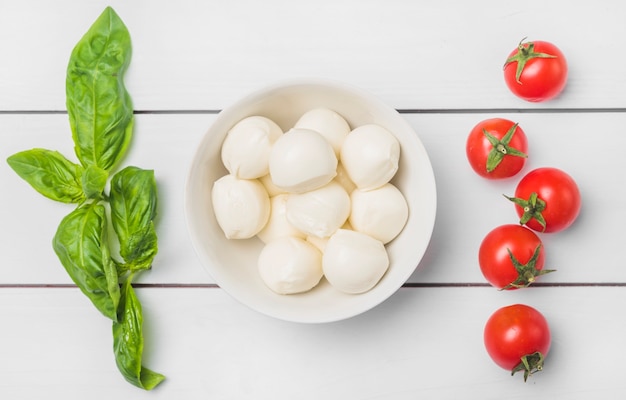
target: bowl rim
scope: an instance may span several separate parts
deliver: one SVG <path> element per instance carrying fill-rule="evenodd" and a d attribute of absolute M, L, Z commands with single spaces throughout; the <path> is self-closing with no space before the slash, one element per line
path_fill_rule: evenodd
<path fill-rule="evenodd" d="M 202 136 L 190 161 L 184 187 L 184 213 L 187 229 L 187 233 L 195 253 L 203 268 L 221 289 L 241 304 L 251 309 L 267 316 L 286 321 L 300 323 L 329 323 L 351 318 L 366 312 L 384 302 L 402 287 L 419 266 L 423 259 L 432 238 L 437 212 L 437 191 L 434 173 L 428 154 L 418 134 L 402 116 L 399 112 L 368 91 L 346 83 L 328 79 L 312 78 L 299 78 L 282 80 L 256 89 L 243 96 L 218 112 L 215 120 L 211 123 Z M 422 147 L 422 153 L 429 170 L 421 172 L 432 190 L 428 204 L 431 210 L 427 214 L 429 218 L 420 222 L 427 232 L 427 237 L 417 251 L 414 269 L 406 268 L 405 273 L 395 280 L 396 284 L 389 288 L 384 295 L 379 296 L 349 295 L 353 296 L 362 296 L 364 300 L 356 312 L 345 314 L 337 313 L 323 317 L 298 316 L 290 315 L 268 309 L 241 299 L 231 285 L 225 281 L 219 271 L 207 265 L 201 250 L 201 244 L 193 231 L 195 219 L 191 212 L 193 201 L 190 190 L 194 176 L 193 167 L 201 153 L 210 133 L 216 124 L 227 118 L 239 108 L 255 99 L 259 101 L 265 96 L 278 91 L 301 87 L 317 87 L 328 90 L 337 90 L 363 99 L 369 104 L 374 104 L 376 108 L 388 113 L 392 113 L 397 122 L 414 135 L 418 145 Z"/>

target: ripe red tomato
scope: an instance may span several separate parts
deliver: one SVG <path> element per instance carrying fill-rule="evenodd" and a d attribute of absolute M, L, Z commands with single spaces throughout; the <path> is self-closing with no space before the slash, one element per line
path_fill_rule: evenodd
<path fill-rule="evenodd" d="M 521 223 L 538 232 L 557 232 L 568 228 L 576 219 L 579 214 L 581 206 L 581 197 L 579 189 L 573 178 L 563 171 L 556 168 L 545 167 L 532 170 L 521 179 L 515 191 L 515 197 L 508 199 L 515 203 L 515 207 Z"/>
<path fill-rule="evenodd" d="M 540 102 L 552 99 L 561 93 L 566 84 L 568 73 L 568 67 L 565 57 L 558 47 L 551 43 L 543 41 L 523 42 L 510 54 L 504 66 L 504 79 L 510 90 L 518 97 L 531 102 Z"/>
<path fill-rule="evenodd" d="M 547 320 L 537 309 L 521 304 L 515 304 L 497 309 L 489 318 L 484 329 L 484 343 L 488 354 L 496 364 L 505 369 L 511 371 L 512 375 L 519 371 L 524 371 L 524 382 L 532 373 L 542 370 L 544 360 L 549 351 L 551 343 L 551 334 Z"/>
<path fill-rule="evenodd" d="M 494 118 L 481 121 L 471 130 L 466 143 L 466 152 L 469 163 L 476 173 L 485 178 L 498 179 L 512 177 L 522 169 L 526 162 L 528 147 L 527 138 L 523 130 L 515 123 L 509 120 L 500 118 Z"/>
<path fill-rule="evenodd" d="M 516 224 L 510 224 L 497 227 L 488 233 L 484 238 L 479 249 L 479 266 L 484 277 L 494 287 L 507 290 L 526 287 L 533 283 L 538 276 L 551 272 L 553 270 L 543 270 L 545 262 L 545 251 L 541 240 L 534 232 L 523 226 Z"/>

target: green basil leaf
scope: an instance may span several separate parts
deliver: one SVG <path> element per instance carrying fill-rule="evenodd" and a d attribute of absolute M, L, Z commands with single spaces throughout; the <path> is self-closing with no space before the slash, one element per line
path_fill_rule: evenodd
<path fill-rule="evenodd" d="M 140 388 L 147 390 L 151 390 L 164 380 L 164 376 L 149 369 L 142 366 L 142 360 L 144 345 L 144 341 L 142 329 L 143 321 L 142 308 L 131 284 L 131 277 L 123 283 L 118 321 L 113 323 L 114 352 L 117 366 L 119 370 L 128 382 Z"/>
<path fill-rule="evenodd" d="M 109 175 L 108 172 L 96 166 L 89 165 L 85 170 L 82 176 L 81 180 L 83 191 L 86 197 L 92 199 L 100 199 L 102 195 L 104 189 Z"/>
<path fill-rule="evenodd" d="M 43 195 L 53 200 L 68 203 L 79 203 L 85 200 L 85 196 L 80 181 L 83 170 L 81 166 L 71 162 L 58 152 L 39 148 L 19 152 L 9 157 L 7 161 L 10 166 L 18 175 L 32 186 L 37 191 Z"/>
<path fill-rule="evenodd" d="M 78 207 L 61 221 L 53 240 L 53 246 L 54 250 L 70 277 L 79 288 L 105 316 L 113 320 L 117 320 L 117 310 L 120 299 L 120 293 L 118 275 L 107 242 L 107 220 L 104 206 L 96 203 L 88 203 Z"/>
<path fill-rule="evenodd" d="M 71 54 L 67 70 L 66 83 L 66 103 L 76 154 L 83 166 L 95 165 L 109 172 L 124 155 L 131 140 L 133 125 L 133 110 L 130 96 L 124 85 L 123 78 L 130 61 L 131 49 L 130 35 L 123 22 L 111 7 L 107 7 L 82 38 L 76 45 Z"/>
<path fill-rule="evenodd" d="M 153 221 L 156 215 L 157 201 L 157 189 L 153 170 L 144 170 L 133 166 L 125 168 L 114 175 L 111 181 L 110 199 L 112 224 L 120 242 L 120 254 L 131 270 L 148 268 L 157 252 L 157 238 Z"/>
<path fill-rule="evenodd" d="M 158 251 L 158 240 L 154 224 L 152 221 L 145 227 L 132 233 L 129 237 L 126 245 L 121 248 L 125 250 L 120 253 L 127 263 L 127 268 L 132 271 L 150 269 L 154 258 Z"/>

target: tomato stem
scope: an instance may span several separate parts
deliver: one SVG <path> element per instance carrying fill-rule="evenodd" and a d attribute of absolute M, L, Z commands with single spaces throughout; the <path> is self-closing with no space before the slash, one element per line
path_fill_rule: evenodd
<path fill-rule="evenodd" d="M 536 192 L 532 192 L 528 200 L 519 198 L 504 196 L 506 198 L 522 208 L 523 212 L 521 217 L 519 223 L 523 225 L 527 224 L 530 220 L 535 219 L 542 227 L 544 232 L 546 228 L 546 223 L 542 213 L 546 207 L 546 202 L 540 198 Z"/>
<path fill-rule="evenodd" d="M 520 80 L 521 75 L 528 61 L 535 58 L 556 58 L 556 56 L 551 54 L 543 53 L 539 53 L 534 51 L 535 44 L 532 42 L 522 42 L 527 38 L 523 38 L 518 45 L 518 51 L 513 55 L 507 59 L 505 63 L 503 68 L 505 68 L 510 64 L 515 62 L 517 63 L 516 76 L 516 82 L 519 84 L 523 84 Z"/>
<path fill-rule="evenodd" d="M 483 127 L 483 133 L 492 146 L 492 148 L 487 157 L 486 164 L 486 169 L 488 173 L 492 172 L 501 162 L 504 158 L 504 157 L 508 155 L 527 158 L 527 155 L 521 151 L 509 145 L 513 137 L 518 126 L 516 122 L 506 133 L 500 140 L 491 134 Z"/>
<path fill-rule="evenodd" d="M 537 277 L 549 273 L 557 271 L 555 270 L 540 270 L 536 269 L 536 263 L 539 256 L 542 245 L 538 244 L 535 249 L 532 256 L 526 264 L 522 264 L 513 254 L 511 250 L 507 248 L 510 259 L 514 266 L 519 276 L 512 282 L 500 290 L 516 289 L 528 287 L 535 282 Z"/>
<path fill-rule="evenodd" d="M 520 371 L 524 371 L 524 382 L 526 382 L 529 376 L 536 372 L 543 370 L 544 355 L 538 351 L 537 352 L 521 357 L 521 360 L 519 364 L 513 368 L 511 375 L 513 376 L 516 372 Z"/>

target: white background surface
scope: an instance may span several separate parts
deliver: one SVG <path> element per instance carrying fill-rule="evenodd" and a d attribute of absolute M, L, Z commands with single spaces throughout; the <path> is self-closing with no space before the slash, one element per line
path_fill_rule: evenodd
<path fill-rule="evenodd" d="M 127 25 L 133 41 L 133 59 L 125 80 L 137 111 L 134 142 L 126 162 L 155 170 L 160 191 L 159 252 L 153 270 L 141 276 L 138 294 L 145 311 L 146 365 L 168 377 L 154 392 L 144 392 L 124 382 L 113 360 L 110 326 L 73 285 L 51 249 L 51 238 L 68 207 L 43 198 L 17 177 L 4 161 L 0 165 L 0 396 L 4 399 L 83 398 L 184 399 L 370 399 L 458 398 L 615 399 L 626 389 L 624 379 L 626 283 L 622 250 L 626 238 L 623 177 L 626 116 L 626 80 L 622 39 L 626 36 L 626 3 L 608 0 L 585 3 L 562 1 L 318 1 L 314 2 L 264 1 L 0 1 L 0 159 L 31 147 L 47 147 L 71 156 L 73 147 L 65 110 L 65 71 L 71 49 L 106 6 L 111 4 Z M 183 214 L 184 179 L 195 147 L 220 110 L 252 90 L 287 79 L 304 77 L 329 78 L 366 89 L 401 111 L 429 151 L 438 186 L 438 214 L 431 245 L 409 283 L 379 307 L 350 320 L 325 325 L 303 325 L 274 320 L 247 309 L 221 290 L 199 264 L 188 240 Z M 565 232 L 543 236 L 548 266 L 559 271 L 541 278 L 542 285 L 518 292 L 499 292 L 485 285 L 476 261 L 479 242 L 495 226 L 516 221 L 512 205 L 501 196 L 513 192 L 518 179 L 490 183 L 474 174 L 465 158 L 465 138 L 476 122 L 493 116 L 517 120 L 528 135 L 531 156 L 524 171 L 547 165 L 562 168 L 576 179 L 583 194 L 583 208 L 577 223 Z M 516 302 L 528 303 L 543 312 L 553 329 L 553 346 L 544 370 L 524 383 L 493 364 L 482 347 L 482 329 L 489 315 L 499 307 Z M 570 81 L 563 95 L 548 104 L 531 104 L 515 98 L 505 87 L 500 70 L 507 55 L 523 37 L 557 43 L 569 59 Z"/>

